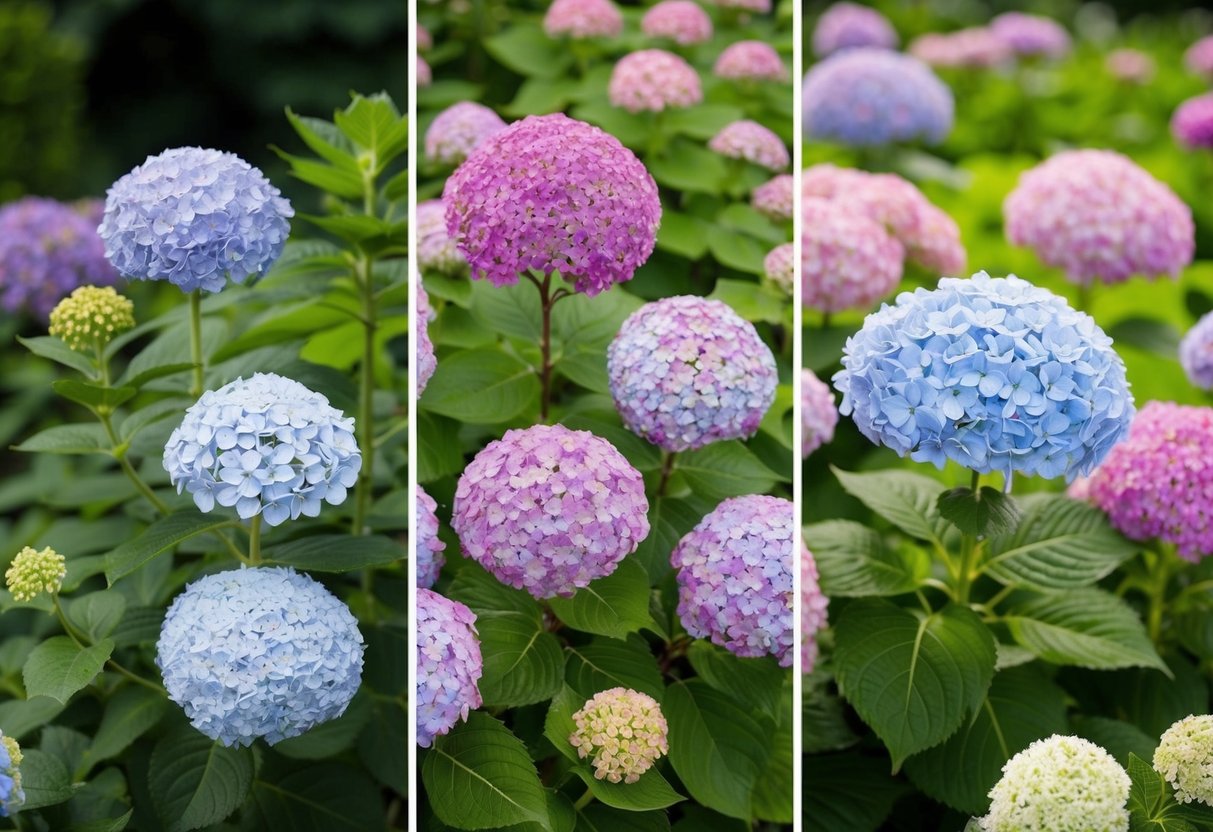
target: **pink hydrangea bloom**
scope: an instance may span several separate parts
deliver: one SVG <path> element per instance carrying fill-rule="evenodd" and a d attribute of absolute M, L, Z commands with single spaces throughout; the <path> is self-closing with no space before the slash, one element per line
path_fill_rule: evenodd
<path fill-rule="evenodd" d="M 641 20 L 641 27 L 644 34 L 652 38 L 665 37 L 682 46 L 686 46 L 705 42 L 711 39 L 713 32 L 711 20 L 707 13 L 693 0 L 662 0 L 647 11 Z"/>
<path fill-rule="evenodd" d="M 725 9 L 734 9 L 762 14 L 768 14 L 772 9 L 772 0 L 715 0 L 717 7 Z"/>
<path fill-rule="evenodd" d="M 689 107 L 702 101 L 703 95 L 699 75 L 692 66 L 679 56 L 660 49 L 647 49 L 628 54 L 617 62 L 612 72 L 608 86 L 608 96 L 612 105 L 634 113 L 645 111 L 659 112 L 667 109 Z"/>
<path fill-rule="evenodd" d="M 777 222 L 792 219 L 794 210 L 794 178 L 788 174 L 779 174 L 753 191 L 751 197 L 751 203 L 754 209 L 765 216 Z"/>
<path fill-rule="evenodd" d="M 1174 112 L 1171 122 L 1171 132 L 1177 141 L 1189 148 L 1213 148 L 1213 93 L 1207 93 L 1185 100 Z"/>
<path fill-rule="evenodd" d="M 1062 58 L 1070 52 L 1071 40 L 1066 30 L 1055 21 L 1047 17 L 1011 11 L 998 15 L 990 22 L 990 28 L 994 34 L 1005 42 L 1017 56 L 1040 56 L 1052 59 Z"/>
<path fill-rule="evenodd" d="M 430 50 L 433 46 L 433 39 L 431 34 L 425 25 L 418 24 L 416 28 L 416 38 L 417 48 L 419 51 Z"/>
<path fill-rule="evenodd" d="M 645 693 L 621 687 L 616 687 L 596 694 L 571 716 L 576 729 L 567 740 L 576 749 L 580 759 L 592 758 L 595 779 L 605 779 L 612 783 L 634 783 L 663 756 L 668 753 L 668 726 L 658 702 Z"/>
<path fill-rule="evenodd" d="M 429 304 L 428 295 L 419 279 L 417 285 L 416 326 L 417 330 L 416 343 L 417 388 L 416 394 L 419 398 L 423 393 L 436 368 L 436 359 L 432 342 L 428 334 L 428 325 L 432 312 Z"/>
<path fill-rule="evenodd" d="M 789 165 L 790 159 L 787 149 L 780 138 L 772 131 L 758 123 L 750 120 L 741 120 L 732 122 L 721 129 L 710 141 L 708 145 L 709 149 L 731 158 L 743 159 L 773 171 L 781 171 Z"/>
<path fill-rule="evenodd" d="M 990 68 L 1008 65 L 1013 62 L 1015 54 L 1011 47 L 988 27 L 971 27 L 952 32 L 927 34 L 915 39 L 908 48 L 908 52 L 931 66 L 957 68 Z"/>
<path fill-rule="evenodd" d="M 812 48 L 817 57 L 824 57 L 841 49 L 856 47 L 869 47 L 895 49 L 899 42 L 897 33 L 884 15 L 873 9 L 852 2 L 837 2 L 830 6 L 819 18 L 812 35 Z"/>
<path fill-rule="evenodd" d="M 794 244 L 786 243 L 773 248 L 764 258 L 764 274 L 782 290 L 791 295 L 793 290 L 794 276 Z"/>
<path fill-rule="evenodd" d="M 715 63 L 713 71 L 718 77 L 733 80 L 772 81 L 783 81 L 787 76 L 787 71 L 777 51 L 767 43 L 755 40 L 746 40 L 734 43 L 724 49 Z"/>
<path fill-rule="evenodd" d="M 805 307 L 831 313 L 851 308 L 867 308 L 894 290 L 901 278 L 905 248 L 882 225 L 854 209 L 819 198 L 806 197 L 802 201 L 802 301 Z"/>
<path fill-rule="evenodd" d="M 810 369 L 804 368 L 801 371 L 801 383 L 802 457 L 806 457 L 823 445 L 832 441 L 839 418 L 835 397 L 829 385 L 822 381 Z"/>
<path fill-rule="evenodd" d="M 456 102 L 438 114 L 425 132 L 425 153 L 427 161 L 446 166 L 455 166 L 463 162 L 474 149 L 487 138 L 505 128 L 506 124 L 495 111 L 481 104 L 469 101 Z"/>
<path fill-rule="evenodd" d="M 802 673 L 807 674 L 813 672 L 819 653 L 816 635 L 828 625 L 828 598 L 822 593 L 819 582 L 819 573 L 813 556 L 802 539 L 800 555 L 801 589 L 801 626 L 802 640 L 801 651 Z"/>
<path fill-rule="evenodd" d="M 1186 68 L 1194 74 L 1205 76 L 1213 76 L 1213 34 L 1202 38 L 1191 45 L 1184 54 L 1184 63 Z"/>
<path fill-rule="evenodd" d="M 416 62 L 415 82 L 418 88 L 429 86 L 432 82 L 432 71 L 430 66 L 423 57 L 418 56 Z"/>
<path fill-rule="evenodd" d="M 441 200 L 427 200 L 416 205 L 415 219 L 417 234 L 416 254 L 418 267 L 424 272 L 437 272 L 447 274 L 463 274 L 466 270 L 468 264 L 447 232 L 444 206 Z"/>
<path fill-rule="evenodd" d="M 1111 76 L 1120 81 L 1131 84 L 1146 84 L 1154 77 L 1156 70 L 1156 65 L 1153 57 L 1146 53 L 1136 49 L 1123 48 L 1111 51 L 1105 58 L 1105 67 Z"/>
<path fill-rule="evenodd" d="M 412 704 L 415 709 L 418 745 L 429 748 L 437 736 L 446 734 L 461 720 L 466 720 L 471 709 L 478 708 L 482 703 L 478 682 L 483 673 L 482 655 L 475 625 L 476 617 L 468 607 L 426 588 L 418 588 L 417 593 L 417 661 L 416 694 Z"/>
<path fill-rule="evenodd" d="M 543 26 L 546 33 L 553 38 L 564 36 L 574 39 L 584 39 L 614 37 L 622 33 L 623 19 L 619 10 L 611 0 L 554 0 L 548 9 L 543 20 Z"/>

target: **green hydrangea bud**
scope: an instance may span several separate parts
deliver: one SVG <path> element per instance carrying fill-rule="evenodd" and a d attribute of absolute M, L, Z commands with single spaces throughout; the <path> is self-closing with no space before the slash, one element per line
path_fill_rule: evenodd
<path fill-rule="evenodd" d="M 59 337 L 73 350 L 82 351 L 106 344 L 116 335 L 135 326 L 132 301 L 117 293 L 113 287 L 82 286 L 76 289 L 67 297 L 60 301 L 50 313 L 50 334 Z"/>
<path fill-rule="evenodd" d="M 1161 737 L 1153 758 L 1153 766 L 1175 790 L 1175 798 L 1182 803 L 1197 801 L 1213 807 L 1213 715 L 1192 715 L 1177 721 Z"/>
<path fill-rule="evenodd" d="M 58 593 L 66 572 L 65 559 L 50 547 L 37 551 L 27 546 L 17 554 L 5 574 L 8 588 L 16 601 L 22 602 L 31 600 L 42 592 Z"/>
<path fill-rule="evenodd" d="M 658 703 L 646 694 L 621 687 L 617 687 L 597 694 L 572 716 L 577 729 L 568 739 L 577 750 L 580 758 L 592 757 L 596 779 L 606 779 L 613 783 L 633 783 L 661 757 L 668 752 L 667 724 Z"/>

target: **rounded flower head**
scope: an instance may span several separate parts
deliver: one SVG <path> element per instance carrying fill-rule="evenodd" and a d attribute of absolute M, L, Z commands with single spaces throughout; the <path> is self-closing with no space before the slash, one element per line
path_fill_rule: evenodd
<path fill-rule="evenodd" d="M 468 607 L 425 588 L 418 588 L 417 593 L 417 668 L 414 704 L 416 709 L 417 743 L 422 747 L 429 747 L 437 736 L 446 734 L 461 720 L 466 720 L 471 709 L 480 707 L 482 700 L 477 684 L 483 673 L 482 653 L 475 626 L 476 616 Z"/>
<path fill-rule="evenodd" d="M 1071 46 L 1071 39 L 1066 30 L 1055 21 L 1047 17 L 1011 11 L 994 16 L 990 24 L 990 30 L 1000 39 L 1017 55 L 1026 57 L 1039 56 L 1054 59 L 1063 57 L 1069 53 Z"/>
<path fill-rule="evenodd" d="M 5 574 L 6 583 L 14 599 L 19 602 L 28 602 L 43 592 L 54 594 L 58 592 L 66 573 L 65 558 L 49 547 L 38 551 L 26 546 L 15 556 Z"/>
<path fill-rule="evenodd" d="M 1189 148 L 1213 148 L 1213 93 L 1207 93 L 1184 101 L 1173 114 L 1170 126 L 1172 134 L 1178 142 Z"/>
<path fill-rule="evenodd" d="M 1184 52 L 1184 65 L 1191 73 L 1208 77 L 1213 76 L 1213 35 L 1208 35 L 1195 42 Z"/>
<path fill-rule="evenodd" d="M 133 328 L 135 324 L 133 303 L 110 287 L 84 286 L 74 290 L 51 310 L 49 333 L 63 340 L 73 351 L 91 351 L 110 342 L 115 335 Z"/>
<path fill-rule="evenodd" d="M 1152 56 L 1140 50 L 1128 48 L 1121 48 L 1109 52 L 1105 60 L 1105 67 L 1109 74 L 1119 81 L 1130 84 L 1146 84 L 1153 78 L 1156 72 L 1156 65 Z"/>
<path fill-rule="evenodd" d="M 238 379 L 214 391 L 209 391 L 187 409 L 182 423 L 172 432 L 164 450 L 163 465 L 178 492 L 188 490 L 200 512 L 211 512 L 215 506 L 234 507 L 242 520 L 261 515 L 271 527 L 302 515 L 317 517 L 323 501 L 340 506 L 356 481 L 362 461 L 354 436 L 354 421 L 331 406 L 326 397 L 280 375 L 256 373 L 248 380 Z"/>
<path fill-rule="evenodd" d="M 0 817 L 12 817 L 26 800 L 19 768 L 24 757 L 17 741 L 11 737 L 5 736 L 0 730 Z"/>
<path fill-rule="evenodd" d="M 675 296 L 646 304 L 627 318 L 607 350 L 607 365 L 611 393 L 625 425 L 634 433 L 670 452 L 699 448 L 719 440 L 751 437 L 774 400 L 778 378 L 774 357 L 751 323 L 744 320 L 723 302 L 692 296 Z"/>
<path fill-rule="evenodd" d="M 454 498 L 452 524 L 465 555 L 474 559 L 503 583 L 525 590 L 537 599 L 571 595 L 594 580 L 611 574 L 649 533 L 648 506 L 641 474 L 607 441 L 585 431 L 575 431 L 558 424 L 511 431 L 479 452 L 461 475 Z"/>
<path fill-rule="evenodd" d="M 778 222 L 791 220 L 794 212 L 794 178 L 788 174 L 779 174 L 767 182 L 755 188 L 751 195 L 751 204 L 755 210 L 772 220 Z"/>
<path fill-rule="evenodd" d="M 434 199 L 421 202 L 416 206 L 415 219 L 417 231 L 417 250 L 416 254 L 418 267 L 424 272 L 436 272 L 450 275 L 461 274 L 467 270 L 467 263 L 449 234 L 446 225 L 446 210 L 441 200 Z"/>
<path fill-rule="evenodd" d="M 415 81 L 418 88 L 422 88 L 430 86 L 432 82 L 432 69 L 426 60 L 420 56 L 417 56 L 416 63 Z"/>
<path fill-rule="evenodd" d="M 1194 227 L 1190 209 L 1167 187 L 1125 156 L 1107 150 L 1075 150 L 1058 153 L 1022 175 L 1017 186 L 1004 202 L 1007 236 L 1012 243 L 1032 247 L 1042 262 L 1065 270 L 1067 279 L 1082 286 L 1097 281 L 1118 284 L 1137 274 L 1152 278 L 1162 275 L 1177 276 L 1192 259 L 1194 251 Z"/>
<path fill-rule="evenodd" d="M 428 333 L 428 325 L 433 313 L 429 304 L 428 295 L 419 279 L 417 285 L 416 326 L 417 331 L 416 344 L 417 387 L 416 392 L 417 398 L 422 395 L 429 380 L 436 369 L 436 358 L 433 344 Z"/>
<path fill-rule="evenodd" d="M 752 12 L 760 14 L 766 14 L 770 12 L 772 8 L 772 0 L 715 0 L 715 5 L 720 8 L 725 9 L 735 9 L 744 12 Z"/>
<path fill-rule="evenodd" d="M 874 442 L 920 462 L 929 462 L 941 468 L 949 459 L 972 471 L 1073 478 L 1090 472 L 1127 433 L 1134 410 L 1123 363 L 1112 347 L 1112 341 L 1089 315 L 1072 310 L 1062 298 L 1017 277 L 992 278 L 982 271 L 970 279 L 943 278 L 935 290 L 919 289 L 899 295 L 896 303 L 868 316 L 860 330 L 848 340 L 835 385 L 843 394 L 840 413 L 852 416 L 861 432 Z"/>
<path fill-rule="evenodd" d="M 708 143 L 708 148 L 729 158 L 742 159 L 773 171 L 784 170 L 790 163 L 790 158 L 787 150 L 781 139 L 772 131 L 758 123 L 750 120 L 739 120 L 727 124 Z"/>
<path fill-rule="evenodd" d="M 577 730 L 567 738 L 581 759 L 592 758 L 595 779 L 605 779 L 613 783 L 634 783 L 661 757 L 668 753 L 667 724 L 658 702 L 647 694 L 622 687 L 616 687 L 596 694 L 572 717 Z"/>
<path fill-rule="evenodd" d="M 793 292 L 794 274 L 794 245 L 790 243 L 784 243 L 771 250 L 764 259 L 764 272 L 767 278 L 790 296 Z"/>
<path fill-rule="evenodd" d="M 681 57 L 660 49 L 647 49 L 627 54 L 615 64 L 608 86 L 608 93 L 611 104 L 633 113 L 645 111 L 658 112 L 668 109 L 683 108 L 699 103 L 703 98 L 700 78 L 695 69 Z"/>
<path fill-rule="evenodd" d="M 425 51 L 433 48 L 433 38 L 427 27 L 419 23 L 416 27 L 416 37 L 417 49 L 421 51 Z"/>
<path fill-rule="evenodd" d="M 317 581 L 288 567 L 243 568 L 206 576 L 190 584 L 170 605 L 161 628 L 156 657 L 170 699 L 181 706 L 194 728 L 225 746 L 246 746 L 261 736 L 271 745 L 341 716 L 360 686 L 363 657 L 363 638 L 348 607 Z"/>
<path fill-rule="evenodd" d="M 105 255 L 121 274 L 130 279 L 167 280 L 187 292 L 198 290 L 220 292 L 229 277 L 235 284 L 265 273 L 281 254 L 289 232 L 289 219 L 294 213 L 291 205 L 259 170 L 232 153 L 184 146 L 153 156 L 114 183 L 108 191 L 104 218 L 98 230 L 105 245 Z"/>
<path fill-rule="evenodd" d="M 436 582 L 445 560 L 442 554 L 447 545 L 439 538 L 439 521 L 436 513 L 437 505 L 433 498 L 418 484 L 415 505 L 416 514 L 417 554 L 417 586 L 423 588 L 430 588 Z"/>
<path fill-rule="evenodd" d="M 707 13 L 693 0 L 663 0 L 647 10 L 641 21 L 641 28 L 644 34 L 651 38 L 669 38 L 682 47 L 705 42 L 711 39 L 713 32 L 711 20 Z"/>
<path fill-rule="evenodd" d="M 1191 715 L 1176 722 L 1164 732 L 1154 753 L 1153 766 L 1174 789 L 1176 799 L 1182 803 L 1197 801 L 1213 807 L 1213 715 Z"/>
<path fill-rule="evenodd" d="M 783 81 L 787 76 L 787 71 L 777 51 L 764 41 L 747 40 L 734 43 L 724 49 L 715 63 L 713 71 L 716 76 L 727 79 L 753 81 Z"/>
<path fill-rule="evenodd" d="M 801 628 L 802 638 L 801 653 L 802 673 L 807 674 L 812 673 L 819 652 L 815 636 L 828 625 L 828 598 L 822 593 L 819 582 L 819 574 L 813 556 L 802 540 L 800 556 L 801 590 Z"/>
<path fill-rule="evenodd" d="M 870 47 L 895 50 L 899 42 L 897 33 L 884 15 L 873 9 L 852 2 L 836 2 L 826 9 L 817 22 L 812 34 L 812 46 L 815 56 L 824 57 L 842 49 L 857 47 Z"/>
<path fill-rule="evenodd" d="M 1201 389 L 1213 390 L 1213 313 L 1207 313 L 1186 333 L 1180 343 L 1178 352 L 1179 360 L 1191 384 Z"/>
<path fill-rule="evenodd" d="M 908 53 L 933 67 L 964 68 L 982 69 L 1003 66 L 1013 62 L 1015 54 L 1011 47 L 988 27 L 972 27 L 947 33 L 931 33 L 918 37 L 909 45 Z"/>
<path fill-rule="evenodd" d="M 989 813 L 978 820 L 982 832 L 1129 832 L 1129 814 L 1126 807 L 1131 785 L 1129 776 L 1110 754 L 1098 745 L 1077 737 L 1055 735 L 1035 742 L 1012 757 L 1003 767 L 1003 776 L 990 792 L 991 803 Z"/>
<path fill-rule="evenodd" d="M 554 38 L 566 36 L 572 39 L 582 39 L 614 37 L 622 33 L 623 21 L 621 13 L 611 0 L 554 0 L 548 9 L 543 20 L 543 27 L 548 36 Z"/>
<path fill-rule="evenodd" d="M 804 127 L 807 136 L 853 146 L 880 145 L 921 140 L 932 143 L 942 141 L 952 129 L 954 104 L 952 92 L 923 62 L 914 57 L 881 49 L 861 48 L 846 51 L 833 56 L 811 68 L 805 78 L 802 92 Z"/>
<path fill-rule="evenodd" d="M 485 277 L 497 286 L 517 283 L 520 273 L 530 268 L 548 274 L 558 271 L 580 291 L 591 296 L 630 278 L 652 253 L 662 210 L 656 184 L 642 163 L 614 137 L 595 127 L 560 114 L 526 117 L 487 139 L 446 182 L 444 194 L 448 230 L 469 262 L 473 277 Z"/>
<path fill-rule="evenodd" d="M 506 124 L 496 112 L 488 107 L 472 101 L 461 101 L 450 106 L 436 116 L 425 133 L 425 154 L 427 161 L 444 166 L 455 166 L 463 162 L 472 151 L 485 139 L 504 128 Z"/>
<path fill-rule="evenodd" d="M 802 457 L 806 457 L 819 448 L 833 440 L 835 430 L 839 419 L 839 415 L 834 395 L 829 386 L 808 369 L 803 367 L 801 374 Z"/>
<path fill-rule="evenodd" d="M 806 197 L 802 200 L 801 251 L 802 304 L 806 307 L 830 313 L 852 308 L 866 308 L 894 290 L 902 275 L 904 248 L 882 225 L 853 209 L 819 198 Z"/>
<path fill-rule="evenodd" d="M 94 224 L 71 206 L 48 199 L 27 197 L 0 207 L 0 307 L 11 313 L 27 312 L 45 318 L 60 299 L 76 288 L 85 285 L 105 285 L 114 283 L 118 276 L 105 258 L 104 247 Z"/>
<path fill-rule="evenodd" d="M 1112 524 L 1129 538 L 1142 541 L 1158 538 L 1177 545 L 1179 555 L 1193 562 L 1213 551 L 1213 409 L 1151 401 L 1135 416 L 1127 439 L 1116 446 L 1090 478 L 1089 495 L 1092 502 L 1106 512 Z"/>

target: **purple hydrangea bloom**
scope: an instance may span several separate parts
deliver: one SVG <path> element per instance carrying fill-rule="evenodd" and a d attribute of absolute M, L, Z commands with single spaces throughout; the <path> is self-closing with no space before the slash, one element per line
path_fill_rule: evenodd
<path fill-rule="evenodd" d="M 1014 472 L 1051 478 L 1087 475 L 1128 432 L 1134 409 L 1123 362 L 1112 348 L 1112 341 L 1089 315 L 1071 309 L 1064 299 L 1017 277 L 992 278 L 982 271 L 970 279 L 943 278 L 936 289 L 902 293 L 894 304 L 867 316 L 861 329 L 848 340 L 835 385 L 844 395 L 840 408 L 870 440 L 920 462 L 930 462 L 941 468 L 949 459 L 977 473 L 1001 472 L 1009 479 Z"/>
<path fill-rule="evenodd" d="M 502 582 L 528 592 L 537 599 L 571 595 L 594 580 L 611 574 L 649 533 L 648 504 L 641 475 L 609 442 L 586 431 L 573 431 L 561 425 L 537 425 L 524 430 L 512 430 L 480 451 L 460 476 L 454 500 L 452 522 L 465 555 L 475 560 Z"/>
<path fill-rule="evenodd" d="M 773 171 L 781 171 L 790 164 L 790 156 L 782 140 L 771 130 L 756 122 L 749 120 L 738 120 L 725 125 L 708 143 L 708 148 L 729 158 L 742 159 Z"/>
<path fill-rule="evenodd" d="M 680 540 L 670 556 L 679 587 L 678 615 L 686 631 L 695 638 L 707 638 L 740 657 L 774 656 L 784 668 L 792 665 L 793 527 L 793 503 L 773 496 L 751 495 L 725 499 Z"/>
<path fill-rule="evenodd" d="M 765 216 L 775 221 L 786 221 L 792 219 L 794 211 L 794 178 L 788 174 L 779 174 L 767 182 L 755 188 L 751 195 L 751 203 L 754 209 Z"/>
<path fill-rule="evenodd" d="M 439 521 L 436 513 L 437 505 L 433 498 L 418 484 L 415 503 L 416 517 L 417 587 L 430 588 L 436 582 L 445 560 L 442 554 L 447 545 L 439 537 Z"/>
<path fill-rule="evenodd" d="M 1189 148 L 1213 148 L 1213 93 L 1205 93 L 1182 102 L 1174 113 L 1170 124 L 1172 135 L 1183 145 Z"/>
<path fill-rule="evenodd" d="M 693 0 L 662 0 L 647 11 L 642 18 L 641 27 L 644 34 L 651 38 L 664 37 L 672 40 L 679 45 L 686 46 L 704 42 L 711 39 L 713 31 L 711 20 L 707 13 Z"/>
<path fill-rule="evenodd" d="M 838 2 L 831 5 L 819 18 L 812 35 L 812 48 L 817 57 L 825 57 L 839 50 L 856 47 L 870 47 L 888 49 L 895 49 L 899 42 L 897 33 L 884 15 L 873 9 L 852 2 Z"/>
<path fill-rule="evenodd" d="M 699 448 L 716 441 L 753 436 L 774 399 L 778 379 L 774 357 L 751 323 L 743 319 L 723 302 L 692 296 L 676 296 L 646 304 L 627 318 L 607 350 L 609 388 L 625 425 L 633 432 L 670 452 Z"/>
<path fill-rule="evenodd" d="M 1017 55 L 1026 57 L 1039 56 L 1055 59 L 1063 57 L 1069 53 L 1071 46 L 1071 39 L 1066 30 L 1057 22 L 1047 17 L 1011 11 L 994 16 L 989 29 Z"/>
<path fill-rule="evenodd" d="M 579 291 L 592 296 L 630 278 L 652 253 L 662 210 L 656 184 L 642 163 L 615 138 L 596 127 L 559 114 L 523 118 L 483 142 L 446 182 L 444 196 L 448 231 L 470 263 L 472 276 L 486 278 L 498 286 L 517 283 L 520 273 L 529 269 L 549 274 L 558 270 Z"/>
<path fill-rule="evenodd" d="M 429 304 L 428 295 L 419 279 L 417 285 L 416 326 L 417 330 L 416 341 L 416 347 L 417 385 L 416 394 L 418 398 L 422 395 L 429 381 L 436 369 L 436 358 L 433 344 L 428 333 L 428 325 L 433 312 Z"/>
<path fill-rule="evenodd" d="M 196 729 L 225 746 L 246 746 L 259 736 L 272 745 L 342 715 L 360 686 L 364 646 L 357 622 L 347 606 L 317 581 L 290 568 L 242 568 L 206 576 L 190 584 L 170 605 L 161 628 L 156 657 L 170 699 L 181 706 Z"/>
<path fill-rule="evenodd" d="M 447 733 L 461 720 L 466 720 L 471 709 L 480 707 L 482 700 L 477 684 L 483 673 L 482 654 L 475 625 L 476 617 L 468 607 L 425 588 L 418 588 L 417 593 L 417 667 L 414 706 L 416 710 L 417 742 L 422 747 L 430 747 L 436 737 Z"/>
<path fill-rule="evenodd" d="M 289 233 L 289 219 L 295 211 L 258 169 L 231 153 L 193 147 L 170 149 L 150 158 L 114 183 L 107 193 L 105 215 L 98 231 L 105 244 L 105 255 L 122 275 L 131 279 L 167 280 L 185 291 L 221 291 L 229 277 L 235 284 L 265 273 L 280 256 Z"/>
<path fill-rule="evenodd" d="M 495 111 L 479 103 L 461 100 L 436 115 L 425 134 L 425 157 L 429 162 L 446 166 L 454 166 L 462 163 L 475 148 L 488 137 L 505 128 L 506 124 Z"/>
<path fill-rule="evenodd" d="M 441 200 L 434 199 L 417 203 L 414 218 L 417 236 L 416 251 L 417 266 L 424 272 L 435 272 L 451 275 L 466 273 L 467 264 L 458 247 L 450 237 L 446 228 L 445 208 Z"/>
<path fill-rule="evenodd" d="M 1180 343 L 1178 353 L 1179 360 L 1190 382 L 1196 387 L 1207 390 L 1213 390 L 1213 312 L 1204 315 L 1184 336 Z"/>
<path fill-rule="evenodd" d="M 80 212 L 69 205 L 38 197 L 27 197 L 0 207 L 0 307 L 12 313 L 29 312 L 45 319 L 58 301 L 80 286 L 113 284 L 119 276 L 105 258 L 104 247 L 94 225 Z"/>
<path fill-rule="evenodd" d="M 829 386 L 806 367 L 801 369 L 801 381 L 802 457 L 806 457 L 822 446 L 832 441 L 839 418 L 835 397 Z"/>

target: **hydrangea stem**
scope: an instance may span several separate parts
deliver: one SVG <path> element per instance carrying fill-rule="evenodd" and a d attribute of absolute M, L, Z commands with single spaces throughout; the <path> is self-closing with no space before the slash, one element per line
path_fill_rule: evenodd
<path fill-rule="evenodd" d="M 83 634 L 79 634 L 70 623 L 61 604 L 57 592 L 51 596 L 56 616 L 65 632 L 76 645 L 82 649 L 86 646 Z M 163 695 L 167 695 L 166 690 L 161 686 L 136 674 L 112 659 L 106 659 L 107 668 L 139 684 Z"/>
<path fill-rule="evenodd" d="M 973 563 L 977 547 L 977 541 L 974 535 L 963 533 L 961 537 L 961 555 L 957 579 L 955 599 L 958 604 L 965 605 L 969 603 L 973 572 Z M 971 482 L 971 490 L 976 494 L 980 488 L 980 473 L 973 471 Z"/>
<path fill-rule="evenodd" d="M 362 462 L 356 486 L 353 534 L 360 535 L 367 533 L 366 522 L 369 509 L 373 484 L 374 440 L 374 414 L 373 405 L 374 385 L 375 341 L 377 327 L 376 308 L 373 286 L 371 258 L 367 255 L 361 255 L 355 266 L 356 278 L 362 290 L 363 308 L 363 353 L 360 370 L 360 400 L 356 431 Z"/>
<path fill-rule="evenodd" d="M 1155 551 L 1148 548 L 1145 553 L 1146 578 L 1144 587 L 1148 600 L 1146 621 L 1148 635 L 1156 646 L 1161 644 L 1163 619 L 1166 606 L 1166 598 L 1171 576 L 1171 561 L 1166 550 L 1166 544 L 1160 543 Z"/>
<path fill-rule="evenodd" d="M 542 281 L 527 272 L 525 276 L 536 286 L 540 294 L 541 312 L 541 332 L 539 346 L 541 355 L 540 374 L 541 393 L 540 402 L 540 420 L 546 423 L 548 419 L 551 395 L 551 386 L 553 363 L 551 357 L 551 319 L 553 306 L 561 299 L 572 294 L 562 287 L 552 291 L 552 275 L 545 275 Z"/>
<path fill-rule="evenodd" d="M 574 803 L 573 807 L 575 811 L 579 811 L 589 805 L 594 799 L 593 793 L 591 789 L 587 788 L 586 792 Z"/>
<path fill-rule="evenodd" d="M 190 317 L 190 337 L 191 359 L 194 365 L 193 372 L 193 379 L 190 391 L 192 397 L 200 397 L 204 389 L 204 359 L 202 353 L 201 290 L 196 289 L 189 294 Z"/>
<path fill-rule="evenodd" d="M 677 452 L 663 452 L 663 462 L 658 487 L 655 496 L 660 497 L 665 495 L 671 476 L 675 468 Z"/>
<path fill-rule="evenodd" d="M 262 516 L 259 514 L 253 517 L 250 522 L 249 543 L 249 560 L 251 564 L 256 565 L 261 563 L 261 534 Z"/>

